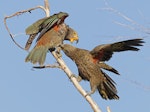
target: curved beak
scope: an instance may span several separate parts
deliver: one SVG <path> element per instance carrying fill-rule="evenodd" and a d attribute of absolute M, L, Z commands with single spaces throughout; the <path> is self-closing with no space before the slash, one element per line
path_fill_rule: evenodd
<path fill-rule="evenodd" d="M 71 39 L 70 37 L 70 41 L 72 44 L 75 40 L 76 41 L 76 45 L 79 41 L 79 38 L 77 37 L 72 37 Z"/>
<path fill-rule="evenodd" d="M 69 27 L 67 37 L 66 35 L 65 40 L 69 40 L 72 44 L 75 40 L 77 44 L 79 40 L 78 35 L 76 31 Z"/>

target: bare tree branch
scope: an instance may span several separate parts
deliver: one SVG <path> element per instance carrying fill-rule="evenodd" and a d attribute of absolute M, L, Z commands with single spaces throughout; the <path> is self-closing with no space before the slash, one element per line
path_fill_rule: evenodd
<path fill-rule="evenodd" d="M 33 8 L 30 8 L 26 10 L 19 11 L 9 16 L 5 16 L 4 20 L 4 24 L 6 28 L 6 29 L 8 32 L 13 42 L 20 48 L 24 50 L 24 47 L 23 47 L 16 42 L 14 38 L 15 37 L 10 31 L 7 24 L 6 20 L 13 17 L 18 16 L 24 13 L 28 13 L 27 12 L 31 13 L 32 10 L 40 9 L 45 10 L 43 11 L 47 14 L 48 11 L 42 6 L 37 6 Z"/>
<path fill-rule="evenodd" d="M 48 65 L 38 66 L 34 66 L 32 67 L 38 69 L 49 68 L 57 68 L 62 69 L 62 67 L 58 65 L 54 64 L 55 65 Z"/>
<path fill-rule="evenodd" d="M 107 112 L 111 112 L 111 110 L 109 106 L 107 106 Z"/>
<path fill-rule="evenodd" d="M 136 86 L 141 88 L 146 91 L 150 91 L 150 86 L 146 85 L 143 84 L 137 81 L 129 79 L 130 78 L 125 77 L 122 79 Z"/>
<path fill-rule="evenodd" d="M 8 16 L 4 18 L 4 24 L 6 28 L 6 29 L 8 32 L 13 42 L 20 48 L 24 50 L 24 48 L 19 45 L 14 39 L 14 37 L 11 33 L 6 23 L 6 19 L 11 17 L 12 16 Z"/>
<path fill-rule="evenodd" d="M 44 0 L 45 7 L 46 11 L 45 10 L 46 16 L 50 16 L 50 8 L 48 0 Z"/>

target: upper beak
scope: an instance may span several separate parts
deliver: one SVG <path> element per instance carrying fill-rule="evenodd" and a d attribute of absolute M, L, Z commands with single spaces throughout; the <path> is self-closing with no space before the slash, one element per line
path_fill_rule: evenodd
<path fill-rule="evenodd" d="M 74 37 L 70 39 L 70 41 L 72 44 L 75 40 L 76 41 L 76 45 L 79 41 L 79 38 L 78 37 Z"/>

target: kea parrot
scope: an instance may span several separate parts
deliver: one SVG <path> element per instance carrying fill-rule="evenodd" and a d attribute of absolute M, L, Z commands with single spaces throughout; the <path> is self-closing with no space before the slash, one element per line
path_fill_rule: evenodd
<path fill-rule="evenodd" d="M 30 35 L 28 40 L 27 41 L 27 42 L 25 46 L 25 50 L 29 50 L 30 46 L 31 46 L 32 42 L 34 39 L 38 34 L 39 32 L 40 34 L 38 37 L 38 39 L 42 37 L 43 33 L 44 34 L 49 30 L 55 26 L 55 28 L 57 28 L 56 26 L 64 22 L 65 18 L 69 16 L 67 13 L 63 12 L 59 12 L 59 13 L 52 15 L 53 16 L 43 18 L 37 21 L 28 27 L 27 27 L 25 32 L 26 32 L 27 35 Z"/>
<path fill-rule="evenodd" d="M 64 23 L 60 23 L 62 24 L 57 25 L 57 28 L 54 27 L 52 28 L 41 36 L 40 39 L 39 37 L 35 46 L 29 53 L 25 60 L 27 62 L 29 61 L 34 64 L 39 63 L 41 65 L 43 65 L 45 61 L 46 55 L 48 51 L 48 50 L 52 51 L 57 47 L 62 44 L 64 40 L 69 40 L 70 42 L 77 41 L 78 41 L 78 36 L 75 30 L 74 30 Z"/>
<path fill-rule="evenodd" d="M 107 99 L 111 100 L 112 99 L 119 99 L 119 97 L 117 94 L 117 90 L 115 86 L 116 83 L 101 69 L 105 69 L 107 70 L 115 73 L 119 75 L 118 71 L 106 64 L 104 62 L 109 60 L 112 56 L 114 52 L 129 51 L 137 51 L 139 50 L 138 46 L 142 46 L 142 42 L 143 43 L 145 42 L 141 39 L 130 39 L 132 40 L 128 40 L 114 43 L 110 44 L 99 45 L 96 47 L 91 51 L 90 51 L 83 49 L 77 48 L 68 44 L 65 44 L 61 45 L 61 47 L 64 53 L 76 63 L 78 69 L 79 75 L 77 79 L 78 79 L 78 81 L 83 79 L 90 82 L 91 90 L 87 95 L 89 95 L 93 94 L 97 89 L 102 98 L 107 100 Z"/>

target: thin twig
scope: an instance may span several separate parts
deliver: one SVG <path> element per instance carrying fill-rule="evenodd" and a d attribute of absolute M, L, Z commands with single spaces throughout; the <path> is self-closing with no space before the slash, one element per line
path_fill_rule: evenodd
<path fill-rule="evenodd" d="M 7 25 L 6 20 L 8 17 L 5 17 L 4 20 L 4 24 L 6 28 L 6 29 L 8 32 L 13 42 L 20 48 L 24 50 L 24 48 L 17 43 L 14 39 L 14 37 L 11 33 Z"/>
<path fill-rule="evenodd" d="M 24 47 L 23 47 L 16 42 L 14 38 L 15 37 L 10 31 L 7 25 L 7 24 L 6 20 L 13 17 L 18 16 L 24 13 L 28 13 L 27 12 L 31 13 L 31 11 L 36 9 L 40 9 L 44 10 L 45 13 L 47 14 L 47 13 L 46 9 L 42 6 L 37 6 L 33 8 L 30 8 L 26 10 L 19 11 L 9 16 L 5 16 L 4 20 L 4 24 L 6 28 L 6 29 L 8 32 L 13 42 L 20 48 L 24 50 L 25 50 Z"/>
<path fill-rule="evenodd" d="M 109 106 L 107 106 L 107 112 L 111 112 L 111 110 Z"/>
<path fill-rule="evenodd" d="M 125 77 L 122 79 L 136 86 L 141 88 L 146 91 L 150 91 L 150 86 L 145 85 L 137 81 L 129 79 L 130 78 Z"/>
<path fill-rule="evenodd" d="M 38 66 L 34 66 L 32 67 L 38 69 L 49 68 L 57 68 L 62 69 L 62 67 L 58 65 L 54 64 L 55 65 L 48 65 Z"/>
<path fill-rule="evenodd" d="M 28 13 L 26 12 L 32 13 L 30 12 L 37 9 L 41 9 L 44 10 L 45 14 L 46 13 L 46 9 L 42 6 L 38 6 L 24 10 L 19 11 L 9 16 L 5 16 L 5 18 L 3 19 L 11 18 L 15 16 L 18 16 L 24 13 Z"/>
<path fill-rule="evenodd" d="M 44 0 L 45 8 L 46 11 L 45 12 L 47 17 L 50 16 L 50 8 L 48 0 Z"/>
<path fill-rule="evenodd" d="M 145 27 L 142 25 L 141 25 L 135 21 L 124 14 L 115 9 L 110 6 L 109 5 L 106 0 L 104 0 L 104 2 L 106 6 L 105 8 L 101 8 L 101 10 L 104 10 L 109 11 L 119 16 L 120 17 L 121 17 L 125 20 L 129 22 L 131 25 L 127 25 L 123 23 L 118 22 L 114 22 L 117 23 L 119 25 L 130 28 L 130 29 L 135 30 L 146 33 L 146 34 L 150 34 L 150 29 Z"/>
<path fill-rule="evenodd" d="M 130 25 L 129 25 L 115 21 L 113 22 L 121 26 L 126 27 L 132 30 L 139 30 L 137 28 Z"/>

